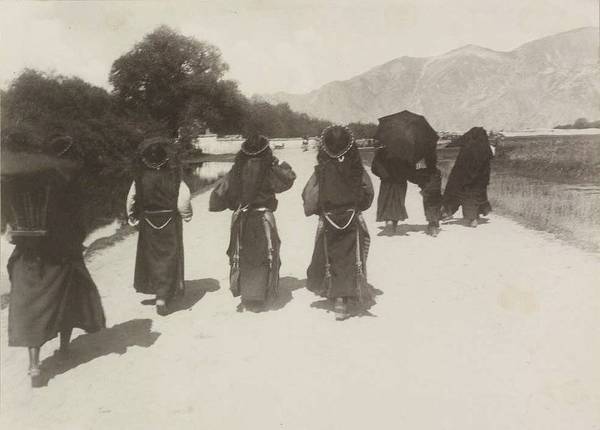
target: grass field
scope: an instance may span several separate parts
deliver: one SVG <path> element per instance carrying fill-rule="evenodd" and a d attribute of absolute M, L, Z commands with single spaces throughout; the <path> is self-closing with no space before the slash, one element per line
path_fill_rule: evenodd
<path fill-rule="evenodd" d="M 499 144 L 497 154 L 492 165 L 492 175 L 488 192 L 494 211 L 511 217 L 531 227 L 554 233 L 562 238 L 594 251 L 600 251 L 600 135 L 590 136 L 541 136 L 508 138 Z M 452 167 L 458 149 L 439 149 L 440 167 L 446 177 Z"/>

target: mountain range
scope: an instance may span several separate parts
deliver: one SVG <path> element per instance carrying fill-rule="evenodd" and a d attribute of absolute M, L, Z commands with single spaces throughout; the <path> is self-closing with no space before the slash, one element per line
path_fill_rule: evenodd
<path fill-rule="evenodd" d="M 273 93 L 259 96 L 270 103 L 288 103 L 292 109 L 338 123 L 361 122 L 376 122 L 378 117 L 406 109 L 425 115 L 436 130 L 456 131 L 468 129 L 473 126 L 483 126 L 489 129 L 508 130 L 549 127 L 572 122 L 581 116 L 592 120 L 600 118 L 600 68 L 598 28 L 586 27 L 534 40 L 508 52 L 497 51 L 474 45 L 468 45 L 438 56 L 426 57 L 400 57 L 347 80 L 331 82 L 306 94 Z"/>

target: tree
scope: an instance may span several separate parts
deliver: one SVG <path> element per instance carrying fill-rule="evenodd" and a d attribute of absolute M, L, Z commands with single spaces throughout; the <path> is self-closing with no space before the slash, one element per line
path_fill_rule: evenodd
<path fill-rule="evenodd" d="M 122 106 L 138 111 L 146 112 L 154 119 L 165 123 L 169 135 L 176 136 L 179 128 L 189 121 L 200 120 L 206 122 L 208 126 L 215 129 L 230 127 L 231 116 L 239 115 L 235 109 L 239 95 L 236 83 L 222 79 L 229 66 L 221 59 L 221 53 L 217 47 L 180 34 L 166 26 L 161 26 L 146 36 L 129 51 L 114 62 L 111 69 L 109 80 L 114 89 L 114 93 Z"/>
<path fill-rule="evenodd" d="M 357 122 L 348 124 L 348 128 L 352 131 L 353 134 L 356 139 L 368 139 L 373 138 L 377 130 L 377 124 L 371 123 L 365 123 Z"/>

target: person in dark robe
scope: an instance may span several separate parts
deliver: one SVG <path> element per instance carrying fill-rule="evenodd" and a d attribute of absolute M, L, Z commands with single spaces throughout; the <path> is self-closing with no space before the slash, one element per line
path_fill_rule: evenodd
<path fill-rule="evenodd" d="M 7 267 L 11 285 L 9 303 L 8 338 L 9 346 L 29 348 L 29 372 L 32 386 L 37 387 L 45 384 L 39 361 L 40 349 L 45 343 L 60 334 L 59 358 L 67 354 L 73 328 L 80 328 L 91 334 L 105 328 L 105 316 L 98 290 L 83 260 L 83 244 L 86 234 L 83 215 L 82 194 L 79 178 L 83 167 L 81 149 L 69 136 L 61 135 L 52 137 L 44 147 L 44 152 L 52 157 L 71 161 L 69 171 L 54 171 L 28 177 L 34 181 L 22 187 L 18 183 L 9 185 L 2 191 L 12 194 L 8 199 L 14 203 L 15 212 L 21 207 L 16 200 L 29 196 L 24 213 L 16 213 L 12 222 L 17 223 L 29 219 L 41 224 L 45 221 L 43 235 L 29 231 L 27 236 L 16 226 L 8 235 L 16 246 L 9 259 Z M 34 205 L 32 196 L 44 189 L 48 191 L 47 198 L 42 199 L 43 204 Z"/>
<path fill-rule="evenodd" d="M 414 168 L 411 164 L 397 157 L 392 156 L 384 146 L 377 150 L 373 160 L 371 168 L 374 175 L 380 178 L 381 182 L 377 202 L 377 222 L 385 222 L 386 229 L 393 233 L 396 231 L 398 222 L 406 220 L 408 216 L 405 205 L 405 200 L 407 188 L 407 180 L 411 175 Z"/>
<path fill-rule="evenodd" d="M 366 263 L 370 242 L 370 236 L 361 213 L 371 206 L 374 196 L 373 186 L 363 164 L 351 132 L 346 127 L 332 126 L 324 130 L 314 172 L 303 190 L 304 211 L 306 216 L 317 215 L 319 220 L 312 259 L 307 271 L 307 288 L 319 295 L 332 300 L 336 319 L 343 320 L 373 303 L 373 289 L 366 283 Z"/>
<path fill-rule="evenodd" d="M 424 161 L 424 167 L 414 169 L 409 178 L 409 181 L 419 186 L 422 197 L 424 212 L 428 225 L 426 231 L 427 234 L 434 237 L 438 235 L 440 231 L 441 208 L 442 202 L 441 186 L 442 178 L 441 172 L 437 166 L 437 155 L 434 151 L 427 154 L 419 164 Z"/>
<path fill-rule="evenodd" d="M 489 142 L 486 130 L 480 127 L 474 127 L 460 137 L 457 143 L 461 147 L 449 176 L 444 193 L 442 203 L 442 209 L 443 217 L 449 218 L 462 206 L 463 217 L 468 226 L 477 227 L 480 215 L 486 215 L 492 210 L 488 199 L 487 192 L 490 177 L 491 161 L 493 154 L 493 150 Z"/>
<path fill-rule="evenodd" d="M 134 284 L 135 290 L 141 293 L 156 295 L 156 310 L 159 315 L 167 315 L 169 302 L 176 296 L 184 293 L 184 257 L 182 220 L 189 222 L 193 216 L 190 200 L 190 190 L 181 177 L 180 171 L 170 163 L 167 151 L 170 140 L 159 137 L 146 139 L 140 144 L 138 170 L 129 191 L 126 204 L 129 223 L 139 229 L 135 267 Z"/>
<path fill-rule="evenodd" d="M 280 255 L 281 241 L 279 237 L 274 215 L 278 204 L 275 195 L 291 188 L 297 176 L 288 163 L 279 161 L 273 154 L 267 137 L 252 134 L 242 145 L 235 159 L 232 169 L 218 182 L 210 196 L 209 211 L 223 211 L 228 209 L 233 211 L 229 246 L 227 250 L 231 265 L 230 288 L 234 297 L 241 297 L 240 310 L 260 311 L 265 309 L 268 300 L 277 297 L 279 283 Z"/>

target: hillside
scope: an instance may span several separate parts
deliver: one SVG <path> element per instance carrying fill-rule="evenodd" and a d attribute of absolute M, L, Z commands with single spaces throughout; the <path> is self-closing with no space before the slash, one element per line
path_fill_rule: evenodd
<path fill-rule="evenodd" d="M 501 52 L 473 45 L 468 45 L 437 56 L 425 58 L 402 57 L 376 67 L 349 80 L 332 82 L 306 94 L 277 93 L 261 96 L 269 102 L 288 102 L 292 109 L 340 123 L 355 121 L 375 121 L 378 117 L 400 110 L 407 109 L 424 114 L 437 130 L 463 130 L 477 124 L 494 129 L 520 129 L 534 127 L 548 127 L 571 122 L 580 117 L 595 118 L 600 117 L 600 73 L 598 63 L 598 28 L 587 27 L 566 32 L 529 42 L 509 52 Z"/>

